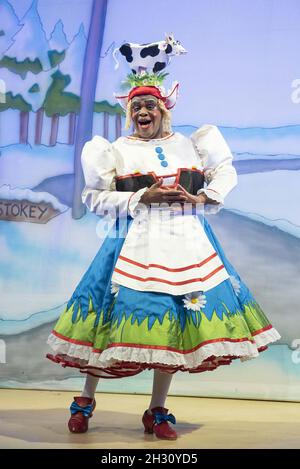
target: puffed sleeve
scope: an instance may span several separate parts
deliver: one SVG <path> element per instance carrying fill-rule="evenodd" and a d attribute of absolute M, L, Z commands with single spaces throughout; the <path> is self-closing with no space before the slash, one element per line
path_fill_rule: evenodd
<path fill-rule="evenodd" d="M 85 186 L 82 193 L 82 201 L 90 210 L 98 215 L 105 215 L 109 214 L 114 217 L 128 216 L 127 214 L 134 217 L 136 213 L 135 210 L 141 196 L 146 191 L 147 187 L 135 192 L 130 192 L 116 191 L 115 179 L 116 173 L 116 157 L 112 145 L 105 139 L 99 136 L 95 136 L 92 140 L 86 142 L 83 148 L 81 156 L 81 160 L 85 181 Z"/>
<path fill-rule="evenodd" d="M 237 174 L 235 169 L 232 164 L 233 157 L 229 147 L 223 137 L 221 133 L 217 127 L 213 125 L 204 125 L 191 135 L 191 139 L 197 152 L 201 159 L 203 165 L 205 180 L 207 185 L 205 189 L 200 189 L 198 193 L 204 192 L 209 198 L 216 201 L 223 206 L 225 196 L 237 185 Z"/>

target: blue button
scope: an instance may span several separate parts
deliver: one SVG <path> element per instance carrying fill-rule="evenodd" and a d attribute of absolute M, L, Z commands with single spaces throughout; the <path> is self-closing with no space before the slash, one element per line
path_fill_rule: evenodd
<path fill-rule="evenodd" d="M 164 150 L 160 147 L 156 147 L 155 150 L 157 153 L 162 153 L 163 151 Z"/>
<path fill-rule="evenodd" d="M 165 155 L 161 153 L 158 155 L 158 157 L 160 160 L 164 160 L 165 159 Z"/>
<path fill-rule="evenodd" d="M 161 165 L 164 167 L 168 166 L 168 162 L 167 161 L 163 161 L 162 160 Z"/>

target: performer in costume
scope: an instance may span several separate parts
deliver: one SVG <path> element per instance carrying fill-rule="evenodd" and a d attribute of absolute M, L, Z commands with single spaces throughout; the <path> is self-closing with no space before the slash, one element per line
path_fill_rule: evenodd
<path fill-rule="evenodd" d="M 256 357 L 280 336 L 271 324 L 245 284 L 227 258 L 205 216 L 204 212 L 217 212 L 223 205 L 224 199 L 238 182 L 230 149 L 216 126 L 205 124 L 189 138 L 172 131 L 170 109 L 175 105 L 178 88 L 177 82 L 169 93 L 165 93 L 158 76 L 141 82 L 137 81 L 128 94 L 116 97 L 126 110 L 127 125 L 134 124 L 134 133 L 127 137 L 120 137 L 112 144 L 98 135 L 83 146 L 82 163 L 86 184 L 81 199 L 90 210 L 114 222 L 99 251 L 78 285 L 47 341 L 55 352 L 47 357 L 64 366 L 76 367 L 87 375 L 85 387 L 81 396 L 74 397 L 69 424 L 70 432 L 86 432 L 89 420 L 96 405 L 94 395 L 99 378 L 118 378 L 135 375 L 147 369 L 154 369 L 153 391 L 151 401 L 142 418 L 146 433 L 155 433 L 158 438 L 176 439 L 177 435 L 170 423 L 175 423 L 175 418 L 164 406 L 173 374 L 178 371 L 196 373 L 213 370 L 238 358 L 243 361 Z"/>

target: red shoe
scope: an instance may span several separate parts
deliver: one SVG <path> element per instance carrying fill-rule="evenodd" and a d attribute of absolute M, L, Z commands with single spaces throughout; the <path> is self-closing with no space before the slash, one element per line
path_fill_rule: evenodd
<path fill-rule="evenodd" d="M 168 421 L 176 425 L 176 420 L 173 414 L 168 414 L 168 409 L 161 407 L 156 407 L 151 410 L 152 414 L 150 416 L 147 411 L 147 409 L 144 413 L 142 420 L 145 430 L 144 432 L 150 434 L 154 433 L 157 438 L 164 439 L 173 440 L 177 439 L 177 434 L 174 429 L 170 428 Z"/>
<path fill-rule="evenodd" d="M 96 406 L 96 402 L 95 399 L 84 397 L 74 397 L 74 400 L 70 408 L 71 416 L 68 422 L 68 427 L 71 433 L 84 433 L 88 430 L 88 426 L 89 418 L 93 415 L 92 413 Z"/>

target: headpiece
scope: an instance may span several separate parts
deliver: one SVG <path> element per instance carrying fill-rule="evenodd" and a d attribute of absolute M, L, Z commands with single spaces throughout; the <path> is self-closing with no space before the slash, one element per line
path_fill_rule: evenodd
<path fill-rule="evenodd" d="M 123 109 L 127 109 L 128 102 L 135 96 L 146 95 L 150 95 L 154 96 L 158 99 L 162 100 L 168 110 L 172 109 L 175 106 L 178 95 L 179 82 L 173 82 L 171 89 L 167 93 L 162 85 L 163 80 L 169 74 L 165 73 L 164 74 L 148 73 L 146 72 L 141 74 L 131 74 L 127 76 L 127 79 L 124 83 L 125 86 L 130 87 L 129 91 L 125 94 L 121 95 L 114 93 L 115 97 Z"/>
<path fill-rule="evenodd" d="M 163 102 L 167 110 L 171 109 L 175 106 L 178 94 L 179 82 L 173 82 L 171 89 L 166 92 L 162 85 L 163 81 L 168 74 L 162 71 L 169 65 L 172 56 L 177 56 L 187 53 L 180 41 L 175 39 L 174 34 L 166 34 L 164 40 L 154 42 L 146 44 L 125 43 L 118 47 L 113 52 L 113 57 L 115 60 L 117 69 L 119 65 L 117 58 L 117 54 L 121 54 L 133 72 L 127 76 L 127 80 L 124 83 L 128 90 L 127 94 L 113 94 L 121 106 L 127 110 L 129 101 L 135 96 L 148 94 L 154 96 Z"/>

